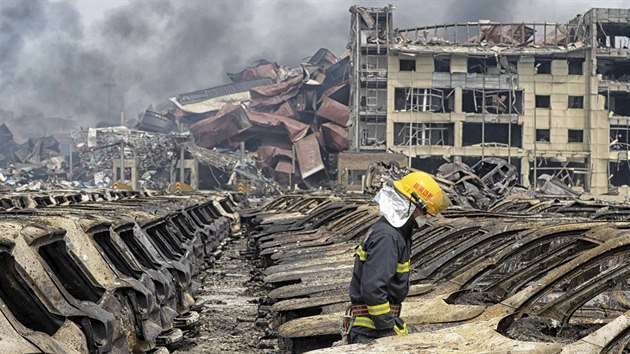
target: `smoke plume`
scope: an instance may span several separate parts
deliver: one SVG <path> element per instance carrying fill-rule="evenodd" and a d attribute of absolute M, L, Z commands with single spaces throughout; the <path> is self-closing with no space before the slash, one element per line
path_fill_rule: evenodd
<path fill-rule="evenodd" d="M 348 9 L 354 1 L 160 1 L 121 2 L 109 9 L 95 22 L 85 23 L 75 3 L 40 0 L 19 1 L 5 0 L 0 5 L 0 110 L 12 111 L 17 115 L 32 112 L 43 112 L 46 116 L 71 117 L 85 126 L 104 121 L 116 122 L 120 110 L 124 109 L 127 116 L 135 116 L 150 104 L 158 105 L 176 94 L 227 83 L 226 72 L 238 72 L 261 58 L 294 67 L 321 47 L 326 47 L 339 56 L 345 49 L 349 36 L 350 15 Z M 552 5 L 542 1 L 516 5 L 506 1 L 436 1 L 398 1 L 394 15 L 395 26 L 400 28 L 431 24 L 484 19 L 503 21 L 566 21 L 589 8 L 589 1 L 557 1 Z M 597 6 L 622 7 L 624 1 L 600 1 Z M 385 3 L 368 0 L 360 5 L 382 7 Z"/>

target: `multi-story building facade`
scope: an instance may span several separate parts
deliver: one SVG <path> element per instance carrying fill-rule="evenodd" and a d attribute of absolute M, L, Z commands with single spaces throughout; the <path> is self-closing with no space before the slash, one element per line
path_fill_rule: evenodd
<path fill-rule="evenodd" d="M 351 7 L 352 82 L 351 87 L 352 150 L 362 152 L 393 152 L 406 154 L 410 166 L 432 172 L 445 161 L 460 161 L 472 164 L 484 157 L 503 157 L 520 170 L 520 182 L 527 186 L 535 183 L 543 174 L 558 177 L 568 185 L 596 194 L 628 193 L 630 182 L 630 33 L 630 9 L 592 9 L 565 24 L 549 23 L 500 23 L 483 21 L 394 30 L 392 6 L 382 8 Z"/>

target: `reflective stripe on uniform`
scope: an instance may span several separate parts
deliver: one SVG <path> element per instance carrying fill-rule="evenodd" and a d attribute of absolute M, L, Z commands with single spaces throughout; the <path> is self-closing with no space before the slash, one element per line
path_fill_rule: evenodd
<path fill-rule="evenodd" d="M 370 328 L 371 329 L 376 329 L 376 327 L 374 323 L 369 317 L 363 316 L 358 316 L 356 317 L 355 317 L 352 325 L 354 326 Z"/>
<path fill-rule="evenodd" d="M 369 315 L 374 316 L 382 315 L 390 312 L 390 306 L 389 302 L 385 302 L 385 303 L 378 305 L 370 306 L 368 305 L 367 307 Z"/>
<path fill-rule="evenodd" d="M 360 261 L 366 261 L 367 259 L 367 251 L 365 251 L 363 250 L 361 245 L 359 245 L 356 250 L 355 254 L 359 257 Z"/>
<path fill-rule="evenodd" d="M 402 263 L 397 263 L 397 267 L 396 272 L 399 273 L 403 273 L 410 272 L 410 261 L 407 261 L 407 262 L 400 264 Z"/>

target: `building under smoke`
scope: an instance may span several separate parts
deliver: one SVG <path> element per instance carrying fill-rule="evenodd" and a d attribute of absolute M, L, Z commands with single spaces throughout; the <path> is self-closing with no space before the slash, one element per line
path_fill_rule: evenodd
<path fill-rule="evenodd" d="M 627 194 L 630 183 L 630 165 L 628 155 L 630 144 L 630 9 L 592 9 L 566 23 L 499 23 L 486 20 L 402 29 L 394 27 L 394 7 L 370 8 L 355 6 L 350 9 L 352 62 L 351 83 L 351 149 L 357 152 L 393 152 L 405 154 L 411 166 L 432 172 L 446 160 L 474 163 L 488 156 L 505 158 L 520 170 L 520 181 L 524 186 L 534 185 L 543 174 L 558 177 L 568 185 L 596 194 Z M 348 158 L 340 156 L 339 179 L 343 183 L 359 179 L 363 172 L 361 166 L 348 168 Z"/>

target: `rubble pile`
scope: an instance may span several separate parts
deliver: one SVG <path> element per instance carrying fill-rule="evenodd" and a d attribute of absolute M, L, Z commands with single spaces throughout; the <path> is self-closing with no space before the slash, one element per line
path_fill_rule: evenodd
<path fill-rule="evenodd" d="M 505 160 L 497 158 L 484 158 L 474 165 L 472 167 L 460 162 L 447 163 L 439 166 L 437 176 L 441 181 L 453 204 L 461 207 L 485 210 L 498 201 L 502 200 L 511 190 L 516 183 L 518 176 L 516 168 L 512 165 L 508 164 Z"/>
<path fill-rule="evenodd" d="M 22 144 L 17 144 L 13 139 L 13 134 L 5 124 L 0 124 L 0 166 L 7 166 L 0 169 L 0 190 L 15 189 L 19 191 L 62 188 L 72 185 L 68 183 L 59 183 L 65 180 L 68 168 L 65 156 L 60 152 L 59 143 L 53 136 L 47 136 L 36 139 L 30 139 Z"/>
<path fill-rule="evenodd" d="M 555 176 L 542 175 L 540 186 L 537 190 L 531 190 L 517 184 L 518 174 L 516 167 L 510 164 L 505 160 L 498 158 L 484 158 L 472 166 L 459 162 L 446 163 L 438 167 L 437 173 L 434 177 L 448 195 L 452 205 L 464 209 L 488 210 L 512 195 L 525 195 L 533 197 L 577 199 L 581 194 L 569 188 Z M 414 170 L 407 167 L 401 167 L 395 162 L 380 162 L 368 166 L 363 192 L 373 196 L 384 185 L 400 179 L 406 174 Z"/>
<path fill-rule="evenodd" d="M 317 187 L 320 180 L 331 180 L 326 170 L 332 154 L 348 149 L 349 139 L 346 127 L 349 119 L 348 103 L 349 99 L 348 70 L 349 57 L 337 58 L 328 50 L 322 48 L 298 68 L 289 68 L 266 61 L 260 61 L 238 73 L 227 74 L 233 83 L 198 91 L 180 94 L 169 99 L 175 107 L 158 112 L 147 110 L 137 125 L 138 129 L 163 133 L 174 132 L 179 122 L 190 130 L 194 145 L 210 150 L 235 151 L 243 144 L 246 150 L 256 153 L 256 166 L 261 169 L 266 177 L 272 177 L 282 185 L 303 182 L 305 187 Z M 220 167 L 226 168 L 225 164 L 219 161 Z"/>
<path fill-rule="evenodd" d="M 139 184 L 144 189 L 164 189 L 170 182 L 170 171 L 174 158 L 178 152 L 177 144 L 174 136 L 170 135 L 133 130 L 123 127 L 112 127 L 108 128 L 92 128 L 76 131 L 72 134 L 81 162 L 81 169 L 75 173 L 75 178 L 84 182 L 84 186 L 102 188 L 110 186 L 113 181 L 113 161 L 121 159 L 121 149 L 123 150 L 124 158 L 136 160 L 141 174 Z"/>

